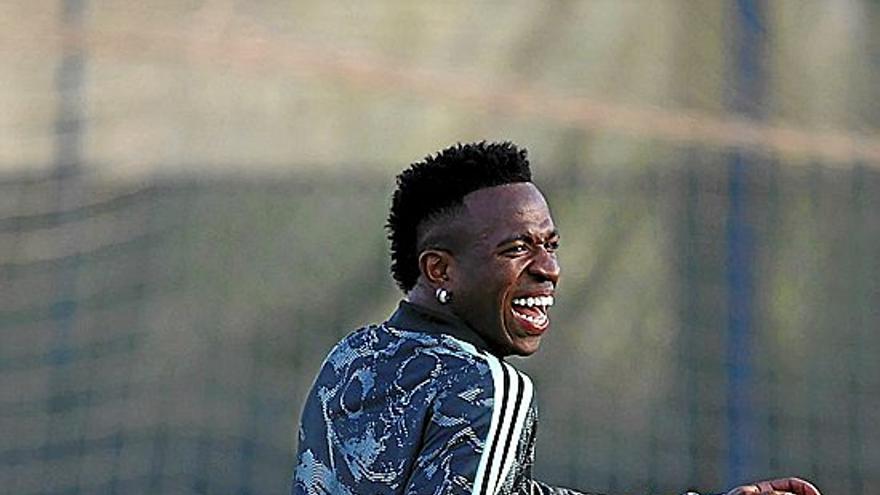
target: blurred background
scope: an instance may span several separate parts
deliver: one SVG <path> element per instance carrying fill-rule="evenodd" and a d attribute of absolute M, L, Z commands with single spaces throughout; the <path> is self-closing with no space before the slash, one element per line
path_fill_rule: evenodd
<path fill-rule="evenodd" d="M 800 1 L 409 1 L 7 0 L 0 2 L 0 492 L 12 494 L 280 494 L 288 492 L 300 407 L 326 351 L 351 329 L 389 316 L 401 296 L 390 279 L 384 225 L 395 175 L 412 162 L 456 142 L 510 139 L 529 149 L 537 184 L 549 198 L 563 237 L 563 276 L 551 334 L 535 357 L 513 361 L 536 381 L 541 412 L 536 476 L 552 483 L 611 494 L 717 492 L 752 479 L 796 474 L 814 480 L 826 494 L 877 494 L 880 481 L 880 63 L 880 3 L 874 0 Z"/>

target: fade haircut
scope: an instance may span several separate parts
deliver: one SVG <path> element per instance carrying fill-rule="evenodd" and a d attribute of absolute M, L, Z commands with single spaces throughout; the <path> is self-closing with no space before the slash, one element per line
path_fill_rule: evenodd
<path fill-rule="evenodd" d="M 396 177 L 397 188 L 394 193 L 386 227 L 391 246 L 391 273 L 397 284 L 405 292 L 410 291 L 415 285 L 420 274 L 418 263 L 419 251 L 419 231 L 425 224 L 455 213 L 463 204 L 463 200 L 466 195 L 477 190 L 512 183 L 531 182 L 531 173 L 526 149 L 520 149 L 511 142 L 457 144 L 413 164 Z"/>

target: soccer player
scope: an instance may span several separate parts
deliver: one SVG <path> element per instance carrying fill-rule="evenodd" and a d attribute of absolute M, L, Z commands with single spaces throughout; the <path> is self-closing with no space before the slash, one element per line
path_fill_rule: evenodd
<path fill-rule="evenodd" d="M 535 352 L 550 326 L 550 313 L 561 271 L 556 259 L 560 239 L 543 196 L 533 183 L 526 152 L 507 142 L 456 145 L 414 164 L 399 175 L 388 221 L 393 277 L 406 296 L 394 314 L 382 324 L 365 326 L 342 339 L 328 355 L 309 395 L 302 414 L 296 467 L 292 482 L 292 494 L 578 494 L 572 490 L 548 486 L 532 478 L 537 417 L 532 380 L 503 360 L 509 355 L 528 356 Z M 820 495 L 810 484 L 794 477 L 735 488 L 729 495 L 775 494 Z"/>

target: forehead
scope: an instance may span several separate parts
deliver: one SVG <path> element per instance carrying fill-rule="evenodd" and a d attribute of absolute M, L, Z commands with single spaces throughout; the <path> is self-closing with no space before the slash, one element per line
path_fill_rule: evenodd
<path fill-rule="evenodd" d="M 555 229 L 546 200 L 539 190 L 532 183 L 514 183 L 477 190 L 464 197 L 464 204 L 468 212 L 467 221 L 482 236 L 519 234 L 523 233 L 544 234 Z"/>

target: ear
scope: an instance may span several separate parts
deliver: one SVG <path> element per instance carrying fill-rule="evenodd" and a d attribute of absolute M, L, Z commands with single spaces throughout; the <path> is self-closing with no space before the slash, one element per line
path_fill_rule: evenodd
<path fill-rule="evenodd" d="M 437 249 L 426 249 L 419 255 L 419 266 L 422 274 L 430 285 L 436 287 L 444 285 L 449 279 L 449 273 L 451 265 L 454 264 L 454 259 L 448 251 Z"/>

